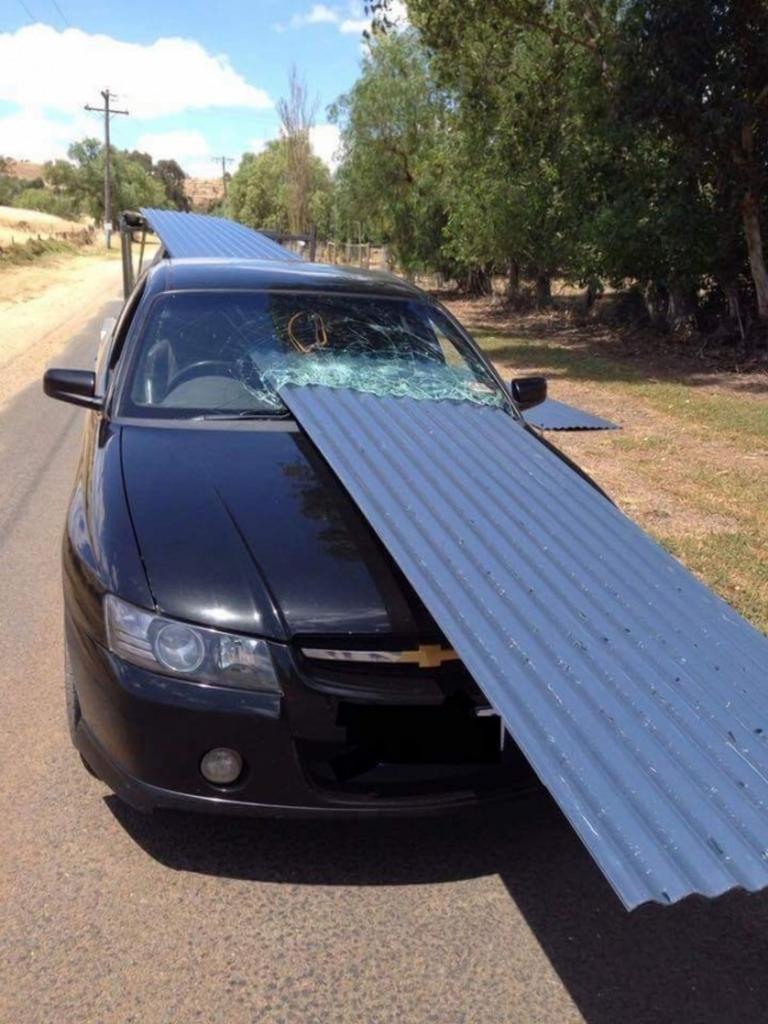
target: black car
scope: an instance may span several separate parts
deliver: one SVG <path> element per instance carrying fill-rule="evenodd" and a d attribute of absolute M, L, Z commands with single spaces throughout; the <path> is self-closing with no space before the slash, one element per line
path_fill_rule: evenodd
<path fill-rule="evenodd" d="M 63 544 L 67 703 L 72 739 L 89 769 L 136 809 L 168 807 L 237 813 L 326 814 L 422 813 L 517 793 L 534 784 L 532 772 L 474 682 L 351 498 L 279 398 L 283 384 L 326 383 L 395 394 L 416 389 L 425 402 L 454 398 L 457 379 L 473 401 L 510 404 L 510 394 L 459 323 L 418 289 L 393 277 L 320 265 L 230 260 L 161 260 L 140 278 L 98 355 L 96 372 L 48 370 L 45 393 L 89 408 Z M 544 382 L 518 382 L 523 404 L 542 400 Z"/>

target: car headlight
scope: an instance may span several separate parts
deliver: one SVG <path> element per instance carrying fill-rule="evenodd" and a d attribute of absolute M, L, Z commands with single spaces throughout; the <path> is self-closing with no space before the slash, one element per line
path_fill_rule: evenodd
<path fill-rule="evenodd" d="M 123 660 L 158 673 L 183 677 L 190 680 L 213 685 L 281 693 L 267 643 L 263 640 L 190 625 L 166 618 L 132 605 L 111 594 L 104 598 L 105 623 L 109 650 Z"/>

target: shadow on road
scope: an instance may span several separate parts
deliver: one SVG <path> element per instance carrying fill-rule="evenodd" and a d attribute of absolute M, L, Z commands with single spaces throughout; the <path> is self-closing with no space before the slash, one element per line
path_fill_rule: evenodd
<path fill-rule="evenodd" d="M 206 818 L 172 814 L 143 817 L 111 797 L 106 799 L 111 811 L 134 840 L 155 859 L 171 869 L 271 883 L 347 886 L 428 884 L 498 874 L 589 1024 L 630 1024 L 670 1022 L 699 1024 L 754 1023 L 768 1019 L 768 896 L 734 892 L 714 902 L 694 898 L 672 907 L 649 905 L 627 914 L 556 807 L 542 794 L 523 803 L 449 818 L 351 823 Z"/>

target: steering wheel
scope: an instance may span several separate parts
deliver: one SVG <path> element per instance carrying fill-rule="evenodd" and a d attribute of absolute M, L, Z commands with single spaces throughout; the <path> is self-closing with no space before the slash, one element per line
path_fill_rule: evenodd
<path fill-rule="evenodd" d="M 179 385 L 189 380 L 202 376 L 210 375 L 231 377 L 232 364 L 223 360 L 200 360 L 190 364 L 177 373 L 169 383 L 167 387 L 168 394 Z"/>

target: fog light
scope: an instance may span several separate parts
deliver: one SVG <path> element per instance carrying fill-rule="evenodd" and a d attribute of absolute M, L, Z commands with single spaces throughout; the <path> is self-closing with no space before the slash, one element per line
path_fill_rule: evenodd
<path fill-rule="evenodd" d="M 200 766 L 201 773 L 208 782 L 217 785 L 226 785 L 235 782 L 242 772 L 243 763 L 241 755 L 237 751 L 227 748 L 214 748 L 203 756 Z"/>

